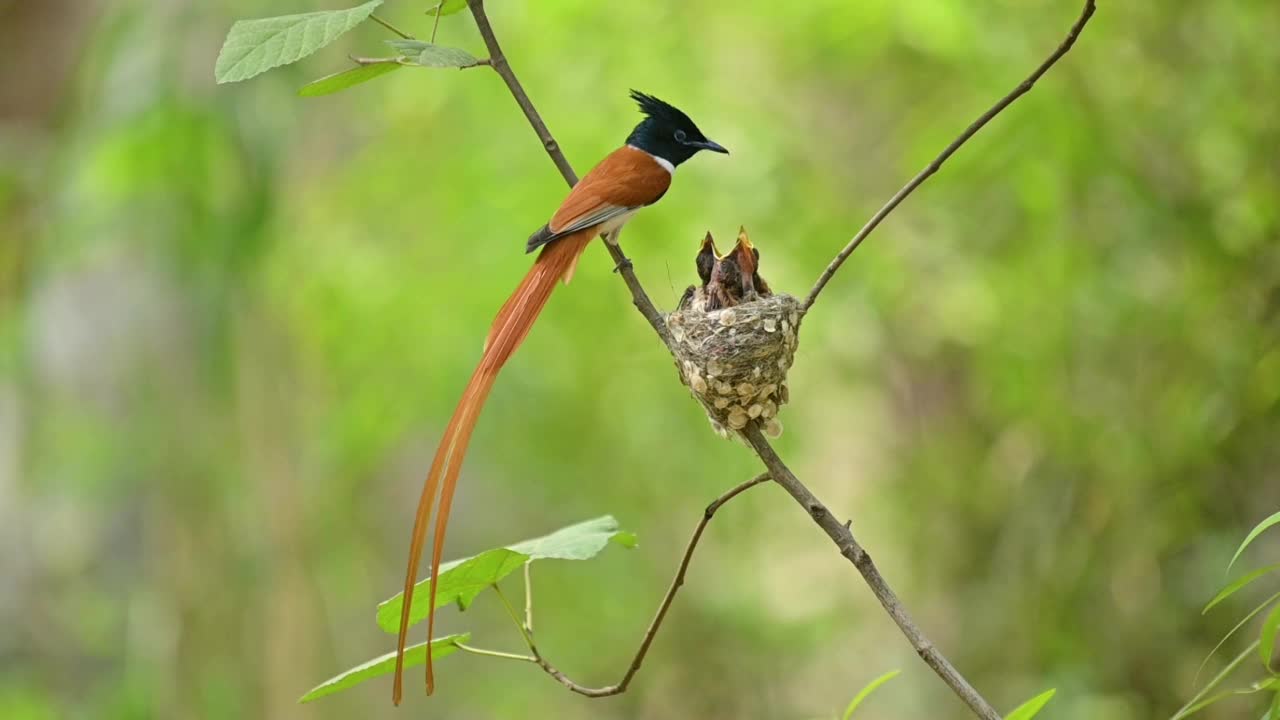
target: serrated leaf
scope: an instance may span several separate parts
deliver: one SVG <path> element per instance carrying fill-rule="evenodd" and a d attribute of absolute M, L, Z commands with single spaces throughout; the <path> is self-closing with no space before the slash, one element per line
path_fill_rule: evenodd
<path fill-rule="evenodd" d="M 1280 564 L 1274 564 L 1254 571 L 1234 581 L 1223 588 L 1205 607 L 1202 611 L 1202 615 L 1206 613 L 1212 608 L 1241 589 L 1259 578 L 1264 576 L 1280 568 Z"/>
<path fill-rule="evenodd" d="M 461 49 L 415 40 L 387 40 L 388 44 L 400 51 L 406 62 L 423 67 L 444 67 L 465 68 L 477 65 L 480 61 L 476 57 Z"/>
<path fill-rule="evenodd" d="M 615 518 L 607 515 L 560 529 L 544 536 L 519 542 L 503 548 L 493 549 L 472 557 L 441 564 L 437 594 L 436 609 L 457 600 L 463 609 L 483 590 L 517 569 L 526 561 L 544 559 L 587 560 L 600 553 L 612 539 L 622 533 Z M 376 622 L 386 633 L 398 633 L 404 593 L 399 593 L 377 606 Z M 429 591 L 429 577 L 415 584 L 414 601 L 410 611 L 410 625 L 427 617 L 427 604 L 424 599 Z"/>
<path fill-rule="evenodd" d="M 1277 512 L 1264 520 L 1254 527 L 1246 537 L 1233 556 L 1228 566 L 1228 571 L 1247 547 L 1264 531 L 1280 522 L 1280 512 Z"/>
<path fill-rule="evenodd" d="M 215 64 L 215 78 L 218 83 L 236 82 L 248 79 L 275 67 L 292 63 L 317 51 L 368 18 L 384 0 L 372 0 L 354 8 L 239 21 L 235 22 L 228 33 Z"/>
<path fill-rule="evenodd" d="M 900 674 L 901 670 L 895 670 L 886 673 L 874 679 L 860 690 L 855 696 L 847 707 L 842 717 L 842 720 L 849 720 L 859 705 L 873 692 L 883 684 Z"/>
<path fill-rule="evenodd" d="M 1056 689 L 1050 689 L 1040 694 L 1025 702 L 1005 717 L 1005 720 L 1029 720 L 1037 715 L 1040 711 L 1053 697 L 1056 693 Z"/>
<path fill-rule="evenodd" d="M 1277 634 L 1280 630 L 1280 604 L 1267 615 L 1263 622 L 1259 637 L 1259 654 L 1263 665 L 1270 673 L 1272 660 L 1276 646 Z"/>
<path fill-rule="evenodd" d="M 305 85 L 298 90 L 298 95 L 305 97 L 314 97 L 332 94 L 375 78 L 401 68 L 404 66 L 396 62 L 362 64 L 356 67 L 320 78 Z"/>
<path fill-rule="evenodd" d="M 298 700 L 301 704 L 335 693 L 376 677 L 392 673 L 395 668 L 396 652 L 393 651 L 359 665 L 329 679 L 309 691 Z M 456 643 L 469 641 L 470 633 L 462 633 L 435 639 L 431 643 L 432 660 L 438 660 L 457 651 Z M 404 659 L 404 668 L 424 665 L 426 658 L 426 643 L 420 643 L 406 648 Z"/>
<path fill-rule="evenodd" d="M 432 16 L 436 15 L 438 8 L 440 16 L 445 16 L 457 13 L 468 7 L 466 0 L 444 0 L 439 2 L 426 11 L 427 15 Z"/>
<path fill-rule="evenodd" d="M 477 555 L 441 565 L 435 605 L 437 609 L 451 603 L 457 603 L 464 611 L 478 594 L 523 565 L 529 557 L 502 547 L 486 551 Z M 378 605 L 376 613 L 376 622 L 386 633 L 398 634 L 403 602 L 403 593 L 399 593 Z M 414 599 L 409 618 L 411 626 L 428 616 L 429 578 L 417 582 L 415 586 Z"/>

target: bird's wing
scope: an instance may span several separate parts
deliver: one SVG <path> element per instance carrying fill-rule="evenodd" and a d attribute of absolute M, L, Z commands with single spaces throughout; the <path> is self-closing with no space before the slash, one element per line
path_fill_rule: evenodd
<path fill-rule="evenodd" d="M 610 154 L 575 186 L 547 225 L 549 231 L 558 236 L 603 223 L 657 201 L 667 190 L 671 181 L 671 174 L 646 152 L 625 146 Z"/>

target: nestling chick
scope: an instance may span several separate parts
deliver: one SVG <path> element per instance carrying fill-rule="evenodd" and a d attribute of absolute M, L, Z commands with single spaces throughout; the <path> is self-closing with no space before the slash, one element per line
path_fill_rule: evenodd
<path fill-rule="evenodd" d="M 701 287 L 705 290 L 710 281 L 715 262 L 719 254 L 710 231 L 708 231 L 696 257 L 697 274 L 701 281 Z"/>
<path fill-rule="evenodd" d="M 716 259 L 706 291 L 706 310 L 711 311 L 734 306 L 741 301 L 742 295 L 741 274 L 740 267 L 734 253 L 729 253 Z"/>
<path fill-rule="evenodd" d="M 734 251 L 737 257 L 739 265 L 742 270 L 742 296 L 745 301 L 751 301 L 761 297 L 767 297 L 772 295 L 770 287 L 759 273 L 759 251 L 752 244 L 744 227 L 740 226 L 738 241 Z"/>

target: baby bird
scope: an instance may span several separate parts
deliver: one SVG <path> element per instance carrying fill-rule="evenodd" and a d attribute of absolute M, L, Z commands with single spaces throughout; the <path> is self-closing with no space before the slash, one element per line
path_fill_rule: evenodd
<path fill-rule="evenodd" d="M 759 251 L 751 242 L 745 228 L 741 226 L 734 252 L 737 256 L 738 262 L 742 270 L 742 293 L 744 301 L 751 301 L 761 297 L 767 297 L 772 295 L 770 287 L 759 273 Z"/>

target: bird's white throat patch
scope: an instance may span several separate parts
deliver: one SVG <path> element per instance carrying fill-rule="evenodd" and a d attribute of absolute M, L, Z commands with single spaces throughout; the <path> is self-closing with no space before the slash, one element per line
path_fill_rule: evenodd
<path fill-rule="evenodd" d="M 643 150 L 632 145 L 627 146 L 639 150 L 649 156 L 669 173 L 673 175 L 676 167 L 669 161 L 663 158 Z"/>

